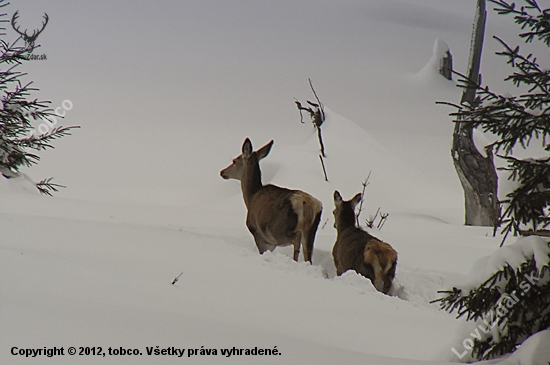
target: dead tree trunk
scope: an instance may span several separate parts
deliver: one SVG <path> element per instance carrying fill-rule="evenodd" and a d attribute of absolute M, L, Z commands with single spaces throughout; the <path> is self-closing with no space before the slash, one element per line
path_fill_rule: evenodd
<path fill-rule="evenodd" d="M 473 129 L 468 122 L 457 121 L 455 125 L 451 152 L 455 168 L 464 191 L 465 203 L 465 224 L 475 226 L 497 226 L 500 216 L 500 211 L 497 194 L 498 180 L 493 160 L 492 150 L 487 150 L 487 157 L 483 156 L 476 147 L 473 140 Z M 464 88 L 461 103 L 475 104 L 476 89 L 475 84 L 479 84 L 480 80 L 479 74 L 486 18 L 485 0 L 478 0 L 471 45 L 468 75 L 469 85 Z"/>
<path fill-rule="evenodd" d="M 441 58 L 440 62 L 440 66 L 439 73 L 447 79 L 452 80 L 453 63 L 452 56 L 450 52 L 451 51 L 447 51 L 445 57 Z"/>

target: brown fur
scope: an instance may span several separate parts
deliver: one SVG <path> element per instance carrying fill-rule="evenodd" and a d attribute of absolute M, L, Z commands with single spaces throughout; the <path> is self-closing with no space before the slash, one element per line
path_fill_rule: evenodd
<path fill-rule="evenodd" d="M 361 200 L 361 194 L 357 194 L 351 201 L 344 201 L 336 190 L 334 194 L 335 207 L 334 214 L 337 231 L 337 237 L 336 242 L 333 248 L 333 257 L 338 276 L 349 270 L 354 270 L 359 274 L 369 278 L 377 290 L 386 294 L 388 293 L 395 275 L 397 260 L 397 252 L 387 243 L 383 242 L 355 225 L 355 216 L 354 212 L 356 204 Z"/>
<path fill-rule="evenodd" d="M 301 245 L 303 249 L 304 260 L 311 263 L 315 237 L 322 211 L 322 203 L 311 195 L 299 190 L 292 190 L 272 185 L 263 185 L 261 181 L 261 173 L 259 165 L 259 160 L 267 156 L 271 148 L 273 141 L 257 151 L 252 152 L 252 146 L 248 137 L 243 144 L 243 153 L 232 161 L 231 165 L 219 172 L 224 179 L 236 179 L 241 181 L 241 189 L 248 212 L 246 222 L 247 227 L 253 236 L 259 252 L 263 253 L 267 250 L 272 250 L 277 246 L 294 245 L 293 259 L 297 261 Z"/>
<path fill-rule="evenodd" d="M 395 268 L 394 266 L 397 260 L 397 253 L 390 245 L 373 237 L 365 246 L 364 255 L 364 262 L 371 265 L 374 270 L 374 277 L 373 284 L 376 288 L 378 290 L 387 294 L 391 286 L 391 283 L 395 274 Z"/>

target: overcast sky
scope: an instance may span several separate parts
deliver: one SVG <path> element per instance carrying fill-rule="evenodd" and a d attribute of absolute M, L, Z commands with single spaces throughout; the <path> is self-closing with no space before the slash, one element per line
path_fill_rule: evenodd
<path fill-rule="evenodd" d="M 368 94 L 381 86 L 367 82 L 381 72 L 412 73 L 418 71 L 429 59 L 435 38 L 442 38 L 457 50 L 456 64 L 464 66 L 468 44 L 461 44 L 464 39 L 469 40 L 475 0 L 367 1 L 363 0 L 323 1 L 261 1 L 249 0 L 227 1 L 24 1 L 13 0 L 7 11 L 10 17 L 15 10 L 19 10 L 21 28 L 31 30 L 40 26 L 43 14 L 47 12 L 51 20 L 38 40 L 49 61 L 34 65 L 38 71 L 31 74 L 42 90 L 52 93 L 52 98 L 75 98 L 75 104 L 83 105 L 78 99 L 82 97 L 95 107 L 104 103 L 116 110 L 106 98 L 117 96 L 118 102 L 137 101 L 136 105 L 178 102 L 178 110 L 194 117 L 201 112 L 237 117 L 249 117 L 261 111 L 273 116 L 281 106 L 279 97 L 292 107 L 292 97 L 310 97 L 307 79 L 312 79 L 326 103 L 352 119 L 365 113 L 359 106 Z M 434 35 L 425 40 L 426 28 Z M 97 94 L 100 89 L 109 89 L 106 93 Z M 8 35 L 16 33 L 8 26 Z"/>

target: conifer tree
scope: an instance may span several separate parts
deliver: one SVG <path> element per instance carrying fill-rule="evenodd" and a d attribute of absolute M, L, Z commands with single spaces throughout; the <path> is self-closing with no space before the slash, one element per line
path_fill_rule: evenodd
<path fill-rule="evenodd" d="M 0 174 L 6 178 L 13 178 L 21 176 L 20 167 L 29 167 L 38 162 L 40 158 L 35 152 L 53 147 L 51 142 L 56 139 L 69 134 L 71 129 L 79 127 L 55 127 L 58 116 L 49 106 L 51 101 L 41 101 L 37 99 L 30 99 L 31 94 L 36 93 L 39 89 L 32 87 L 32 81 L 24 81 L 27 74 L 18 70 L 19 67 L 29 60 L 29 56 L 34 49 L 21 44 L 21 36 L 12 43 L 0 38 L 0 92 L 2 104 L 0 111 Z M 52 177 L 34 184 L 41 193 L 48 195 L 62 186 L 52 182 Z M 44 133 L 37 134 L 34 126 L 39 123 L 44 123 L 51 127 Z M 1 13 L 0 18 L 0 23 L 7 23 L 6 13 Z M 0 11 L 10 4 L 0 0 Z M 4 26 L 0 30 L 0 36 L 6 37 Z"/>
<path fill-rule="evenodd" d="M 498 261 L 499 265 L 487 265 L 494 268 L 494 272 L 484 272 L 485 276 L 476 285 L 444 291 L 445 296 L 436 300 L 442 308 L 476 322 L 477 326 L 473 336 L 463 343 L 468 345 L 472 359 L 488 359 L 514 351 L 526 338 L 535 333 L 550 328 L 550 246 L 548 242 L 550 221 L 550 125 L 550 65 L 542 66 L 533 54 L 523 55 L 519 46 L 511 47 L 502 39 L 495 36 L 496 41 L 502 45 L 503 50 L 497 54 L 506 58 L 513 71 L 505 80 L 516 86 L 518 91 L 517 96 L 504 96 L 491 91 L 488 86 L 483 87 L 461 74 L 460 86 L 466 87 L 476 86 L 477 96 L 475 102 L 457 105 L 458 111 L 452 114 L 459 120 L 469 122 L 472 126 L 493 134 L 497 139 L 489 147 L 508 163 L 503 169 L 509 172 L 509 178 L 516 182 L 516 186 L 501 203 L 504 210 L 499 224 L 504 234 L 503 244 L 509 233 L 528 237 L 521 238 L 514 244 L 501 247 L 488 262 Z M 535 41 L 550 47 L 550 9 L 542 9 L 535 0 L 522 0 L 526 4 L 520 7 L 505 0 L 489 0 L 495 5 L 495 11 L 502 15 L 512 15 L 521 29 L 519 36 L 527 43 Z M 514 149 L 527 147 L 534 144 L 546 152 L 544 157 L 520 158 L 514 155 Z"/>
<path fill-rule="evenodd" d="M 509 165 L 502 169 L 510 171 L 509 178 L 516 182 L 517 186 L 501 203 L 504 209 L 500 223 L 504 233 L 550 236 L 550 232 L 546 229 L 550 224 L 550 153 L 543 157 L 521 159 L 512 155 L 516 147 L 527 148 L 533 141 L 543 147 L 546 151 L 550 151 L 550 78 L 548 70 L 539 64 L 537 58 L 532 54 L 526 55 L 520 54 L 520 46 L 512 47 L 499 37 L 493 37 L 503 46 L 503 50 L 497 54 L 506 58 L 513 71 L 505 80 L 514 84 L 519 90 L 527 90 L 515 96 L 504 96 L 491 91 L 488 86 L 483 87 L 476 83 L 477 97 L 475 103 L 464 103 L 457 105 L 458 111 L 452 115 L 496 136 L 497 140 L 488 147 L 496 150 L 498 156 L 506 160 Z M 521 28 L 520 36 L 527 43 L 536 40 L 550 47 L 550 9 L 541 9 L 536 0 L 523 0 L 527 4 L 519 8 L 503 0 L 490 0 L 496 5 L 495 10 L 500 14 L 514 16 L 515 21 Z M 463 87 L 471 87 L 472 81 L 467 79 L 463 74 L 459 84 Z"/>

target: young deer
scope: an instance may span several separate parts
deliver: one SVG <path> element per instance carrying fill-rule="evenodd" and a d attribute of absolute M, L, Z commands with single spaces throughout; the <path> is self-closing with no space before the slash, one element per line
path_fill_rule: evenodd
<path fill-rule="evenodd" d="M 322 210 L 322 203 L 311 195 L 299 190 L 292 190 L 272 185 L 262 185 L 259 161 L 268 155 L 273 144 L 273 140 L 255 152 L 250 141 L 247 137 L 242 145 L 242 154 L 234 159 L 231 165 L 220 171 L 221 178 L 240 180 L 243 197 L 247 210 L 246 224 L 254 239 L 260 254 L 268 250 L 272 251 L 276 246 L 294 245 L 293 259 L 297 262 L 301 244 L 303 248 L 304 261 L 312 262 L 312 254 L 316 232 L 320 221 Z"/>
<path fill-rule="evenodd" d="M 355 225 L 355 207 L 360 202 L 362 197 L 360 193 L 348 201 L 344 201 L 338 191 L 334 191 L 334 200 L 335 208 L 333 212 L 335 221 L 334 226 L 337 231 L 337 237 L 336 242 L 333 248 L 333 257 L 338 276 L 349 270 L 354 270 L 359 274 L 364 276 L 370 279 L 376 289 L 382 293 L 387 294 L 392 284 L 395 275 L 397 260 L 397 252 L 388 244 L 381 241 Z"/>

